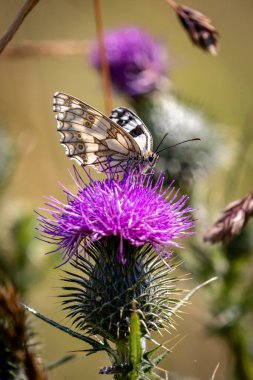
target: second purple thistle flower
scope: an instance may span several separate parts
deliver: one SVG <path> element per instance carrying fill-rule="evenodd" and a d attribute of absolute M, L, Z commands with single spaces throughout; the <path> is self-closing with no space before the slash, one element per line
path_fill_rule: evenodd
<path fill-rule="evenodd" d="M 155 181 L 153 173 L 145 174 L 138 173 L 134 170 L 129 171 L 122 180 L 111 173 L 104 181 L 91 180 L 87 185 L 83 180 L 74 167 L 77 190 L 76 196 L 64 187 L 64 191 L 67 195 L 66 203 L 61 202 L 53 197 L 49 197 L 47 202 L 49 217 L 41 215 L 39 217 L 40 225 L 39 229 L 47 242 L 57 245 L 55 251 L 60 251 L 63 255 L 64 263 L 73 257 L 84 253 L 89 245 L 96 242 L 105 242 L 109 239 L 113 239 L 118 242 L 118 260 L 124 264 L 127 260 L 124 254 L 124 245 L 126 244 L 139 247 L 149 243 L 161 257 L 166 258 L 170 256 L 172 247 L 177 247 L 181 245 L 175 240 L 191 235 L 194 223 L 191 217 L 192 209 L 186 205 L 187 196 L 178 197 L 176 190 L 169 185 L 164 191 L 164 177 L 162 173 Z"/>
<path fill-rule="evenodd" d="M 143 30 L 135 27 L 127 27 L 106 33 L 105 38 L 105 45 L 110 72 L 112 82 L 116 89 L 130 96 L 135 96 L 147 94 L 158 88 L 166 76 L 167 66 L 167 59 L 165 47 L 158 41 Z M 96 69 L 101 70 L 101 63 L 98 46 L 95 43 L 91 53 L 91 63 Z"/>

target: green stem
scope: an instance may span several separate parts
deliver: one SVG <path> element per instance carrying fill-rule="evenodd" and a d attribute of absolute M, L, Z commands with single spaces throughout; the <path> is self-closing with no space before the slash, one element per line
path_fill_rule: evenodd
<path fill-rule="evenodd" d="M 118 343 L 116 343 L 116 351 L 117 351 L 120 363 L 116 363 L 119 364 L 123 364 L 127 362 L 128 360 L 128 354 L 129 350 L 128 345 L 128 341 L 126 341 L 124 345 L 121 341 L 118 345 Z"/>

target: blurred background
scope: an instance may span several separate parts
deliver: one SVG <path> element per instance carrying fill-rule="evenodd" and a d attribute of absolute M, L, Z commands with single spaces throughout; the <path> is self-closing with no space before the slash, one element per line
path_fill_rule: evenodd
<path fill-rule="evenodd" d="M 1 224 L 1 250 L 3 270 L 9 270 L 24 296 L 26 303 L 47 316 L 64 324 L 69 324 L 62 313 L 59 299 L 61 270 L 53 268 L 58 264 L 57 258 L 45 255 L 49 248 L 35 239 L 35 209 L 43 206 L 43 195 L 53 195 L 63 200 L 63 195 L 57 181 L 73 186 L 67 170 L 74 163 L 67 159 L 60 144 L 52 108 L 53 92 L 62 91 L 81 99 L 104 113 L 104 107 L 101 77 L 89 62 L 89 42 L 94 41 L 96 34 L 93 4 L 92 0 L 53 0 L 49 2 L 41 1 L 27 17 L 10 44 L 24 41 L 85 40 L 86 44 L 83 53 L 71 56 L 0 56 L 0 118 Z M 253 32 L 253 3 L 249 0 L 224 0 L 188 1 L 186 5 L 202 12 L 210 17 L 222 37 L 218 56 L 214 57 L 193 46 L 185 32 L 180 26 L 175 14 L 164 0 L 131 0 L 125 1 L 103 0 L 102 5 L 105 30 L 132 25 L 143 29 L 164 44 L 168 55 L 168 76 L 170 83 L 170 92 L 181 101 L 192 105 L 212 121 L 210 128 L 217 136 L 220 155 L 216 156 L 215 168 L 200 178 L 194 176 L 194 206 L 198 208 L 198 240 L 217 218 L 222 210 L 230 201 L 245 196 L 252 188 L 252 144 L 253 101 L 252 97 L 253 79 L 253 47 L 251 39 Z M 200 290 L 185 309 L 181 319 L 177 319 L 177 332 L 172 331 L 170 339 L 175 343 L 175 335 L 181 340 L 163 363 L 162 368 L 196 379 L 210 379 L 216 365 L 220 364 L 215 380 L 231 378 L 231 367 L 234 359 L 222 337 L 208 333 L 205 324 L 212 316 L 204 290 Z M 83 350 L 82 344 L 49 326 L 34 320 L 42 346 L 42 356 L 46 362 L 52 361 L 72 350 Z M 98 369 L 108 364 L 108 359 L 103 354 L 87 358 L 80 352 L 75 360 L 50 372 L 51 380 L 66 379 L 99 379 Z M 0 1 L 0 34 L 5 31 L 24 2 L 16 0 Z M 113 92 L 113 106 L 128 105 L 130 100 L 121 93 Z M 186 267 L 193 281 L 183 285 L 190 289 L 197 283 L 190 263 Z M 20 255 L 19 263 L 5 262 L 3 255 Z M 216 149 L 215 139 L 211 139 L 211 148 Z M 188 138 L 182 128 L 181 140 Z M 181 256 L 187 261 L 187 249 Z M 247 264 L 252 259 L 248 253 Z"/>

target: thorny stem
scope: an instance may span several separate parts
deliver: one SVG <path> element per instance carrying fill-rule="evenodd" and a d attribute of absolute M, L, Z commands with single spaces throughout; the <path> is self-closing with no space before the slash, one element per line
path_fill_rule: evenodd
<path fill-rule="evenodd" d="M 128 354 L 128 342 L 124 343 L 126 344 L 119 343 L 121 344 L 116 344 L 117 348 L 117 351 L 119 355 L 120 361 L 122 363 L 123 363 L 127 362 Z"/>
<path fill-rule="evenodd" d="M 23 22 L 25 18 L 32 10 L 39 1 L 40 0 L 26 0 L 15 18 L 0 40 L 0 55 L 9 42 L 13 37 Z"/>
<path fill-rule="evenodd" d="M 100 0 L 94 0 L 94 7 L 96 23 L 97 34 L 99 50 L 100 57 L 101 61 L 102 71 L 103 91 L 104 97 L 104 102 L 105 110 L 108 115 L 111 111 L 112 107 L 112 101 L 111 86 L 110 73 L 109 66 L 107 58 L 106 53 L 104 38 L 103 17 L 102 16 L 101 5 Z"/>

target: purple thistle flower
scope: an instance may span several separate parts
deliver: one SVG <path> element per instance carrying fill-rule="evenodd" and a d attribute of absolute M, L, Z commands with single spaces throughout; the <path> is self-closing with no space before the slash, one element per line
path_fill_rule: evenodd
<path fill-rule="evenodd" d="M 164 46 L 144 31 L 135 27 L 127 27 L 114 31 L 110 32 L 105 35 L 105 44 L 112 82 L 117 89 L 130 96 L 136 96 L 149 93 L 159 87 L 161 80 L 165 78 L 167 67 L 167 61 L 166 52 Z M 96 69 L 101 70 L 101 63 L 98 46 L 95 44 L 91 52 L 91 63 Z"/>
<path fill-rule="evenodd" d="M 125 263 L 124 250 L 124 243 L 138 247 L 150 243 L 161 257 L 168 258 L 171 253 L 171 247 L 180 245 L 175 239 L 187 237 L 193 233 L 189 231 L 194 224 L 190 217 L 192 210 L 186 203 L 188 199 L 185 195 L 178 198 L 177 191 L 169 185 L 164 191 L 164 177 L 162 173 L 155 181 L 153 173 L 145 174 L 140 173 L 135 170 L 130 170 L 121 181 L 114 173 L 109 173 L 104 181 L 96 181 L 90 178 L 90 183 L 86 185 L 74 167 L 75 176 L 74 180 L 78 190 L 76 196 L 63 186 L 64 191 L 67 195 L 67 202 L 63 203 L 53 197 L 48 197 L 46 205 L 50 207 L 48 211 L 51 217 L 40 215 L 38 219 L 41 224 L 39 228 L 49 243 L 56 244 L 57 248 L 53 251 L 62 251 L 66 263 L 74 255 L 78 255 L 82 252 L 84 253 L 89 244 L 100 241 L 101 243 L 112 237 L 117 239 L 119 247 L 118 257 L 120 262 Z"/>

